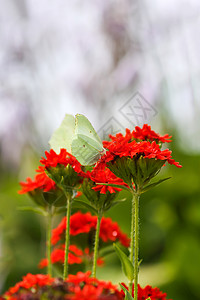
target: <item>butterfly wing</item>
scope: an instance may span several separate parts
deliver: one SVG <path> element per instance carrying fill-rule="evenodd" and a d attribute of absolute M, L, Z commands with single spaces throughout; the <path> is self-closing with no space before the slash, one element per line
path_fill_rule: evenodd
<path fill-rule="evenodd" d="M 55 130 L 49 142 L 50 146 L 57 154 L 59 153 L 61 148 L 63 148 L 67 149 L 68 152 L 71 153 L 71 147 L 73 138 L 74 140 L 75 126 L 75 119 L 73 115 L 67 114 L 66 114 L 64 119 L 61 124 L 59 128 Z"/>
<path fill-rule="evenodd" d="M 101 152 L 96 149 L 83 139 L 80 137 L 73 139 L 72 144 L 72 153 L 81 164 L 81 165 L 86 166 L 92 165 L 96 163 L 101 156 Z"/>
<path fill-rule="evenodd" d="M 89 121 L 84 115 L 78 114 L 77 114 L 75 118 L 75 135 L 76 137 L 80 137 L 89 144 L 99 151 L 103 151 L 103 146 L 100 138 L 96 132 L 92 125 Z"/>
<path fill-rule="evenodd" d="M 101 140 L 97 134 L 93 127 L 89 121 L 84 115 L 78 114 L 77 113 L 75 120 L 75 133 L 74 138 L 72 142 L 72 153 L 82 165 L 91 165 L 97 162 L 104 150 Z"/>

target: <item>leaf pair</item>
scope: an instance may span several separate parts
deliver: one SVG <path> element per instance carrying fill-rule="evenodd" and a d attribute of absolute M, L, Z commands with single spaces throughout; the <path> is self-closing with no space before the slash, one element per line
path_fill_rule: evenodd
<path fill-rule="evenodd" d="M 120 259 L 123 271 L 123 272 L 125 275 L 129 280 L 129 281 L 133 281 L 134 277 L 134 268 L 133 264 L 124 252 L 114 243 L 113 245 L 116 252 Z"/>
<path fill-rule="evenodd" d="M 121 284 L 119 284 L 123 291 L 124 291 L 125 295 L 125 299 L 123 300 L 134 300 L 134 299 L 127 289 Z"/>
<path fill-rule="evenodd" d="M 115 250 L 118 255 L 120 259 L 123 271 L 123 272 L 127 278 L 128 278 L 130 282 L 132 282 L 134 278 L 134 268 L 133 264 L 124 252 L 114 243 L 113 245 Z M 127 289 L 121 284 L 120 285 L 120 286 L 123 290 L 125 294 L 125 300 L 130 300 L 134 299 Z M 138 266 L 141 264 L 142 260 L 140 260 L 138 264 Z M 145 300 L 152 300 L 149 298 Z"/>
<path fill-rule="evenodd" d="M 125 295 L 125 299 L 123 300 L 134 300 L 134 299 L 127 289 L 121 284 L 119 284 L 123 291 L 124 291 Z M 145 300 L 151 300 L 151 298 L 149 297 Z"/>
<path fill-rule="evenodd" d="M 123 271 L 123 272 L 125 275 L 129 280 L 129 281 L 133 281 L 134 275 L 134 267 L 132 263 L 125 253 L 114 243 L 113 245 L 115 250 L 118 255 L 120 259 Z M 121 284 L 120 285 L 125 294 L 125 300 L 130 300 L 134 299 L 127 289 Z"/>
<path fill-rule="evenodd" d="M 171 178 L 172 177 L 169 177 L 161 179 L 156 182 L 150 184 L 144 187 L 140 192 L 143 193 L 149 190 L 154 187 L 155 187 L 161 183 Z M 125 186 L 117 184 L 103 183 L 96 183 L 97 185 L 101 185 L 110 186 L 123 189 L 124 190 L 130 191 L 130 189 Z"/>

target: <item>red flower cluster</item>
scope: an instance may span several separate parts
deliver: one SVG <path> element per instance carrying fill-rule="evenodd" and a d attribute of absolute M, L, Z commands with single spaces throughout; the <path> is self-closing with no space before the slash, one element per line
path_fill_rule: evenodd
<path fill-rule="evenodd" d="M 73 300 L 89 300 L 87 299 L 94 300 L 101 300 L 105 299 L 106 300 L 121 300 L 125 297 L 123 297 L 123 293 L 118 290 L 117 287 L 110 282 L 101 281 L 95 278 L 90 278 L 90 276 L 91 272 L 89 271 L 85 273 L 78 272 L 77 275 L 69 275 L 67 281 L 69 283 L 71 295 L 68 297 L 66 297 L 66 299 Z"/>
<path fill-rule="evenodd" d="M 80 212 L 78 212 L 70 216 L 70 235 L 77 235 L 81 233 L 88 233 L 91 229 L 95 227 L 95 222 L 94 218 L 89 212 L 84 214 Z M 52 230 L 52 244 L 55 245 L 62 237 L 66 229 L 66 217 L 64 217 L 56 228 Z"/>
<path fill-rule="evenodd" d="M 117 222 L 113 222 L 111 218 L 107 218 L 103 217 L 101 222 L 100 231 L 100 238 L 105 242 L 111 241 L 113 242 L 117 240 L 125 247 L 129 247 L 130 241 L 128 237 L 125 233 L 122 233 Z"/>
<path fill-rule="evenodd" d="M 78 264 L 82 263 L 82 261 L 83 251 L 79 249 L 76 245 L 70 245 L 69 248 L 68 263 L 71 264 Z M 63 264 L 64 262 L 65 250 L 64 252 L 65 246 L 64 244 L 60 245 L 59 244 L 59 248 L 54 249 L 51 254 L 51 260 L 52 264 L 54 264 L 58 263 Z M 47 266 L 48 264 L 48 259 L 42 259 L 39 264 L 39 268 L 43 268 Z"/>
<path fill-rule="evenodd" d="M 84 251 L 84 256 L 87 260 L 88 261 L 92 261 L 93 257 L 93 252 L 91 253 L 89 249 L 90 248 L 85 248 Z M 103 266 L 104 264 L 104 259 L 102 257 L 98 257 L 100 258 L 97 258 L 97 265 L 99 266 Z"/>
<path fill-rule="evenodd" d="M 52 149 L 48 152 L 49 151 L 45 151 L 46 158 L 41 157 L 43 158 L 39 161 L 44 165 L 45 170 L 46 169 L 53 167 L 55 167 L 58 165 L 63 165 L 66 167 L 67 165 L 71 165 L 76 173 L 80 176 L 81 176 L 85 177 L 86 175 L 82 170 L 81 165 L 75 157 L 69 153 L 68 153 L 66 149 L 61 149 L 59 154 L 58 154 Z"/>
<path fill-rule="evenodd" d="M 147 140 L 159 142 L 165 143 L 166 142 L 171 142 L 170 138 L 173 137 L 166 134 L 163 136 L 161 136 L 155 132 L 156 131 L 151 130 L 151 126 L 144 124 L 142 128 L 141 128 L 138 126 L 136 126 L 132 133 L 132 137 L 139 140 Z"/>
<path fill-rule="evenodd" d="M 125 247 L 129 247 L 130 240 L 126 234 L 121 231 L 117 222 L 113 222 L 111 218 L 107 218 L 103 217 L 101 222 L 100 231 L 100 239 L 105 243 L 111 242 L 118 241 Z M 82 212 L 78 212 L 70 216 L 70 236 L 76 236 L 83 233 L 89 234 L 90 231 L 95 231 L 97 220 L 97 216 L 92 216 L 89 212 L 84 214 Z M 60 223 L 56 228 L 52 230 L 52 244 L 55 245 L 60 242 L 56 248 L 52 251 L 51 258 L 51 262 L 54 264 L 58 263 L 63 265 L 64 259 L 64 246 L 63 242 L 65 234 L 66 226 L 66 217 L 64 217 Z M 91 261 L 93 255 L 88 248 L 82 250 L 77 247 L 77 245 L 70 245 L 69 249 L 69 253 L 68 260 L 69 264 L 80 264 L 86 261 Z M 39 264 L 39 268 L 45 268 L 48 264 L 48 259 L 42 259 Z M 104 262 L 103 258 L 99 257 L 97 262 L 101 266 Z"/>
<path fill-rule="evenodd" d="M 10 288 L 5 294 L 5 296 L 9 297 L 10 296 L 17 293 L 18 292 L 20 288 L 26 289 L 30 289 L 32 288 L 37 289 L 40 287 L 51 284 L 53 281 L 53 279 L 48 275 L 38 274 L 34 275 L 29 273 L 25 276 L 24 276 L 22 281 L 17 283 L 15 286 Z M 10 299 L 12 298 L 7 298 Z M 12 299 L 14 299 L 13 297 Z M 16 299 L 18 299 L 17 297 Z"/>
<path fill-rule="evenodd" d="M 161 137 L 156 133 L 156 140 L 153 139 L 154 131 L 149 130 L 147 135 L 144 130 L 137 127 L 137 129 L 131 133 L 129 129 L 126 129 L 126 133 L 124 137 L 120 132 L 115 136 L 110 136 L 111 141 L 104 141 L 103 143 L 104 147 L 108 150 L 104 156 L 101 159 L 100 163 L 104 163 L 115 160 L 117 156 L 118 157 L 128 157 L 133 158 L 133 157 L 142 155 L 143 157 L 148 159 L 153 158 L 159 160 L 166 160 L 170 164 L 172 164 L 180 168 L 182 166 L 172 158 L 171 153 L 173 152 L 168 149 L 161 151 L 159 144 L 156 143 L 156 141 L 169 142 L 169 136 L 167 135 Z M 140 137 L 143 141 L 136 142 L 135 137 Z M 151 126 L 145 125 L 148 129 Z M 144 140 L 146 136 L 149 140 Z"/>
<path fill-rule="evenodd" d="M 111 218 L 107 218 L 103 217 L 101 222 L 100 231 L 100 237 L 104 242 L 113 241 L 119 240 L 121 244 L 128 248 L 129 245 L 129 239 L 126 234 L 122 233 L 117 222 L 112 222 Z M 81 212 L 77 212 L 70 217 L 70 234 L 73 235 L 77 235 L 81 233 L 87 233 L 92 230 L 95 230 L 97 221 L 97 217 L 96 216 L 92 216 L 89 212 L 84 214 Z M 61 222 L 52 232 L 52 244 L 54 245 L 63 238 L 62 237 L 66 229 L 66 217 L 64 217 Z"/>
<path fill-rule="evenodd" d="M 112 172 L 107 168 L 106 168 L 103 170 L 102 170 L 98 167 L 97 167 L 92 170 L 92 171 L 87 173 L 88 175 L 91 180 L 97 183 L 107 183 L 120 185 L 127 186 L 127 185 L 123 180 L 119 178 Z M 104 194 L 108 191 L 111 193 L 115 193 L 116 191 L 120 191 L 123 189 L 116 187 L 102 185 L 98 185 L 92 188 L 93 189 L 96 191 L 100 191 L 100 193 Z"/>
<path fill-rule="evenodd" d="M 54 278 L 50 278 L 49 275 L 38 274 L 34 275 L 30 274 L 30 273 L 23 277 L 22 281 L 17 283 L 14 287 L 12 287 L 0 298 L 3 300 L 17 300 L 34 299 L 39 300 L 44 293 L 46 293 L 46 298 L 54 299 L 54 291 L 58 297 L 59 294 L 59 299 L 74 300 L 119 300 L 123 300 L 125 296 L 123 290 L 119 291 L 116 286 L 109 282 L 101 281 L 95 278 L 90 277 L 91 272 L 89 271 L 85 273 L 79 272 L 75 275 L 69 275 L 66 281 L 60 279 Z M 149 297 L 153 300 L 167 300 L 166 293 L 164 293 L 157 288 L 153 288 L 148 285 L 143 288 L 138 285 L 138 300 L 145 300 Z M 127 288 L 127 287 L 124 283 L 123 286 Z M 134 291 L 132 295 L 134 298 Z M 133 292 L 134 290 L 134 284 L 133 286 Z"/>
<path fill-rule="evenodd" d="M 38 274 L 34 275 L 30 274 L 30 273 L 23 277 L 22 281 L 17 283 L 14 287 L 12 287 L 3 295 L 1 299 L 14 300 L 19 300 L 32 299 L 31 297 L 37 300 L 41 299 L 40 297 L 45 293 L 50 299 L 54 299 L 54 290 L 57 296 L 59 292 L 60 298 L 58 299 L 75 300 L 119 300 L 123 300 L 125 296 L 123 290 L 119 291 L 116 286 L 109 282 L 101 281 L 95 278 L 90 277 L 91 272 L 89 271 L 85 273 L 79 272 L 75 275 L 69 275 L 65 282 L 60 279 L 51 278 L 47 275 Z M 157 288 L 153 288 L 149 285 L 143 288 L 138 285 L 138 300 L 146 300 L 149 296 L 153 300 L 167 300 L 166 293 L 164 293 Z M 122 285 L 127 288 L 125 284 Z M 134 298 L 134 291 L 132 294 Z M 132 289 L 134 290 L 134 284 Z"/>
<path fill-rule="evenodd" d="M 83 251 L 80 249 L 75 245 L 70 245 L 69 248 L 68 262 L 70 265 L 75 264 L 80 264 L 84 262 L 84 259 L 87 259 L 87 261 L 91 261 L 93 257 L 93 253 L 89 253 L 89 248 L 87 248 Z M 61 245 L 59 245 L 59 247 L 54 249 L 51 254 L 51 263 L 54 264 L 62 264 L 64 263 L 65 251 L 65 245 L 63 244 Z M 48 266 L 48 259 L 46 258 L 41 260 L 38 266 L 40 269 L 44 268 Z M 104 261 L 102 257 L 98 258 L 97 263 L 100 266 L 104 264 Z"/>
<path fill-rule="evenodd" d="M 20 184 L 22 188 L 20 191 L 18 191 L 19 194 L 23 194 L 25 193 L 34 191 L 36 189 L 41 189 L 45 192 L 55 189 L 55 182 L 47 176 L 45 172 L 44 173 L 44 168 L 40 166 L 38 170 L 37 171 L 41 173 L 39 174 L 37 174 L 33 181 L 29 176 L 26 180 L 26 182 L 20 182 Z"/>
<path fill-rule="evenodd" d="M 126 129 L 126 135 L 125 137 L 130 140 L 134 140 L 134 139 L 142 141 L 154 141 L 163 143 L 167 142 L 171 142 L 170 138 L 173 137 L 166 134 L 163 136 L 159 135 L 159 134 L 152 130 L 151 131 L 151 126 L 144 124 L 142 128 L 141 128 L 138 126 L 135 127 L 135 131 L 134 129 L 132 132 L 128 129 Z M 124 138 L 122 134 L 120 133 L 119 133 L 115 136 L 109 135 L 109 137 L 114 141 L 118 141 L 120 137 L 121 138 L 123 139 Z"/>
<path fill-rule="evenodd" d="M 18 283 L 13 287 L 9 289 L 9 291 L 5 293 L 1 299 L 14 300 L 20 300 L 31 299 L 40 300 L 42 295 L 46 299 L 55 299 L 78 300 L 124 300 L 123 292 L 118 290 L 117 287 L 110 282 L 101 281 L 95 278 L 90 278 L 90 273 L 89 271 L 85 273 L 79 272 L 78 271 L 77 275 L 69 275 L 66 281 L 56 278 L 51 278 L 46 275 L 37 274 L 37 275 L 28 274 L 24 276 L 22 281 Z"/>
<path fill-rule="evenodd" d="M 42 191 L 47 192 L 56 188 L 56 183 L 45 173 L 45 169 L 47 169 L 51 167 L 55 167 L 59 164 L 63 165 L 66 167 L 67 165 L 71 165 L 73 169 L 77 174 L 79 176 L 86 177 L 86 173 L 83 172 L 81 168 L 81 164 L 76 160 L 77 159 L 65 150 L 67 149 L 61 149 L 60 154 L 56 154 L 52 148 L 48 154 L 47 150 L 45 153 L 47 158 L 43 158 L 39 161 L 45 166 L 39 166 L 37 170 L 35 171 L 38 173 L 33 180 L 29 177 L 26 180 L 26 182 L 20 182 L 22 189 L 17 193 L 22 194 L 34 191 L 34 190 L 39 189 L 44 190 Z"/>
<path fill-rule="evenodd" d="M 147 286 L 143 288 L 138 284 L 138 300 L 146 300 L 149 296 L 151 300 L 167 300 L 166 296 L 168 295 L 159 290 L 159 288 L 152 288 L 151 286 L 147 285 Z M 134 298 L 134 283 L 133 286 L 132 291 L 132 295 Z M 128 287 L 123 283 L 122 284 L 128 291 Z"/>

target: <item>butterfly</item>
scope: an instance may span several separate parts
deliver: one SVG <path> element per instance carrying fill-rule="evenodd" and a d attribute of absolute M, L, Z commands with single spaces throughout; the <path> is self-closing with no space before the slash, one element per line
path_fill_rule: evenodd
<path fill-rule="evenodd" d="M 71 114 L 66 114 L 64 119 L 61 124 L 59 128 L 55 130 L 49 142 L 52 149 L 57 153 L 59 153 L 61 148 L 65 148 L 70 153 L 84 166 L 94 165 L 105 152 L 100 138 L 93 127 L 89 120 L 85 116 L 81 114 L 76 114 L 76 116 L 70 115 Z"/>

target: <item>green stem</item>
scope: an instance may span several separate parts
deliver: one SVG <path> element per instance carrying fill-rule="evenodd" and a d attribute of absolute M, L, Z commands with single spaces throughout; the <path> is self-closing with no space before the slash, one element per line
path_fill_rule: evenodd
<path fill-rule="evenodd" d="M 47 271 L 50 276 L 52 276 L 52 272 L 51 255 L 51 238 L 52 222 L 52 214 L 51 207 L 50 207 L 48 212 L 47 227 L 47 232 L 46 236 L 47 242 L 46 241 L 47 247 L 47 251 L 48 265 Z"/>
<path fill-rule="evenodd" d="M 100 213 L 98 214 L 97 223 L 95 237 L 94 251 L 93 264 L 92 273 L 92 277 L 96 277 L 96 271 L 97 263 L 98 253 L 99 241 L 100 225 L 102 217 L 102 213 Z"/>
<path fill-rule="evenodd" d="M 65 254 L 64 265 L 63 280 L 65 280 L 67 278 L 68 274 L 68 256 L 69 252 L 70 238 L 70 224 L 71 206 L 71 194 L 66 194 L 67 202 L 67 209 L 66 222 L 66 226 L 65 243 Z"/>
<path fill-rule="evenodd" d="M 130 255 L 130 259 L 133 263 L 134 260 L 134 300 L 137 300 L 138 298 L 138 276 L 139 270 L 138 263 L 139 243 L 139 195 L 140 197 L 139 193 L 136 193 L 134 192 L 132 200 L 132 209 L 131 230 Z M 129 290 L 132 295 L 132 282 L 129 282 Z"/>

